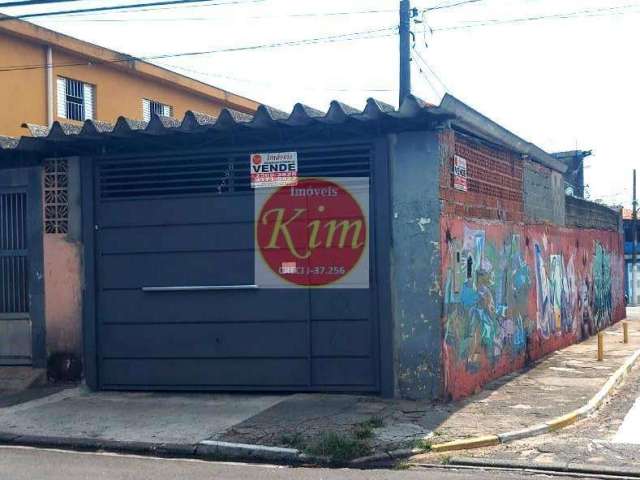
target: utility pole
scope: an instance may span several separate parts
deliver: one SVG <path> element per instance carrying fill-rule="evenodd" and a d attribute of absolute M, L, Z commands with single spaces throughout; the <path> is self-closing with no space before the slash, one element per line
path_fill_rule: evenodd
<path fill-rule="evenodd" d="M 403 101 L 411 92 L 411 55 L 410 48 L 411 39 L 410 25 L 411 15 L 410 0 L 400 0 L 400 27 L 399 31 L 400 35 L 400 78 L 399 101 L 400 106 Z"/>
<path fill-rule="evenodd" d="M 632 234 L 632 240 L 631 279 L 632 284 L 631 287 L 631 292 L 632 298 L 630 303 L 633 305 L 637 305 L 637 281 L 638 277 L 637 272 L 637 255 L 638 233 L 638 208 L 637 193 L 636 170 L 635 168 L 633 171 L 633 199 L 632 228 L 631 227 Z"/>

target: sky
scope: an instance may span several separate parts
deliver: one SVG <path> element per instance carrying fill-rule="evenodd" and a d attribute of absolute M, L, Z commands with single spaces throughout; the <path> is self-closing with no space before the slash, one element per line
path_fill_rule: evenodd
<path fill-rule="evenodd" d="M 640 153 L 634 144 L 639 131 L 640 93 L 640 63 L 637 52 L 640 41 L 640 0 L 477 0 L 457 6 L 465 0 L 412 0 L 412 6 L 420 9 L 419 23 L 414 23 L 413 94 L 437 104 L 446 91 L 507 128 L 549 152 L 579 149 L 594 151 L 585 163 L 590 199 L 631 206 L 632 168 L 640 168 Z M 362 109 L 368 96 L 396 105 L 398 101 L 398 37 L 393 29 L 398 24 L 398 0 L 216 0 L 199 6 L 159 7 L 135 11 L 40 18 L 30 21 L 81 39 L 136 56 L 145 57 L 177 53 L 175 57 L 151 60 L 167 68 L 289 112 L 297 101 L 326 111 L 333 98 Z M 219 50 L 353 34 L 361 38 L 304 45 L 226 52 Z M 116 4 L 112 1 L 89 0 L 61 5 L 3 9 L 4 13 L 15 15 L 40 11 Z M 212 51 L 216 53 L 180 56 L 179 53 Z M 116 3 L 136 3 L 132 0 L 120 0 Z"/>

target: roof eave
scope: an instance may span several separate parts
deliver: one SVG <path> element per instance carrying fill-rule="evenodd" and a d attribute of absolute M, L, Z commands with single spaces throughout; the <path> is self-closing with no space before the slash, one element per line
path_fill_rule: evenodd
<path fill-rule="evenodd" d="M 133 71 L 138 74 L 166 84 L 170 84 L 201 96 L 213 99 L 230 107 L 245 112 L 253 112 L 260 106 L 258 102 L 227 91 L 186 76 L 122 53 L 99 46 L 19 19 L 6 19 L 11 17 L 0 13 L 0 31 L 41 44 L 47 44 L 86 58 L 97 63 L 108 63 L 115 68 L 120 70 Z"/>
<path fill-rule="evenodd" d="M 478 133 L 482 136 L 488 137 L 488 139 L 500 144 L 558 172 L 563 173 L 567 172 L 567 166 L 539 147 L 532 143 L 527 142 L 487 117 L 478 112 L 450 94 L 446 94 L 439 106 L 442 110 L 456 116 L 452 123 L 472 132 Z"/>

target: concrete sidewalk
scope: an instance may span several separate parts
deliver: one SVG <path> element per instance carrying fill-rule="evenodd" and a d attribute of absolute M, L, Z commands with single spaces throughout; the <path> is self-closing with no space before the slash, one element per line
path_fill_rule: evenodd
<path fill-rule="evenodd" d="M 124 393 L 86 391 L 80 388 L 65 390 L 44 398 L 0 409 L 0 442 L 19 444 L 54 445 L 76 448 L 128 450 L 177 455 L 236 452 L 236 459 L 257 446 L 280 447 L 290 450 L 264 451 L 284 453 L 291 459 L 299 452 L 345 460 L 352 458 L 404 449 L 406 456 L 413 449 L 458 439 L 517 430 L 547 421 L 583 406 L 597 393 L 610 377 L 640 346 L 640 310 L 630 310 L 631 343 L 623 345 L 621 323 L 612 327 L 605 332 L 606 355 L 604 362 L 596 362 L 596 338 L 555 353 L 525 371 L 515 373 L 490 384 L 479 394 L 460 402 L 448 404 L 381 399 L 375 396 L 310 394 L 282 395 Z M 247 444 L 240 448 L 229 444 Z"/>
<path fill-rule="evenodd" d="M 375 397 L 364 397 L 325 395 L 296 395 L 232 428 L 221 437 L 226 441 L 275 445 L 309 446 L 321 435 L 335 432 L 343 438 L 358 432 L 359 426 L 372 418 L 378 419 L 368 442 L 371 454 L 440 444 L 456 440 L 515 431 L 553 420 L 587 404 L 634 352 L 640 349 L 640 309 L 629 309 L 630 344 L 622 343 L 622 324 L 618 323 L 605 331 L 605 360 L 599 363 L 596 357 L 597 337 L 556 352 L 526 369 L 509 375 L 487 385 L 482 392 L 463 401 L 447 404 L 380 399 Z"/>

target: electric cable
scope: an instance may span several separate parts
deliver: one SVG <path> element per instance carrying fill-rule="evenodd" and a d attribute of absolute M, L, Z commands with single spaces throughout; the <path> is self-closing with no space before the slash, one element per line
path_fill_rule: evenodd
<path fill-rule="evenodd" d="M 390 27 L 360 32 L 355 32 L 323 37 L 278 42 L 239 47 L 224 48 L 211 50 L 187 52 L 136 57 L 123 54 L 123 58 L 103 61 L 91 61 L 52 65 L 53 68 L 57 68 L 129 62 L 138 61 L 159 60 L 169 58 L 187 57 L 221 53 L 225 53 L 249 51 L 267 48 L 275 48 L 337 42 L 358 40 L 362 39 L 379 38 L 396 35 L 397 27 Z M 6 72 L 32 70 L 48 68 L 48 66 L 43 64 L 31 65 L 10 66 L 0 67 L 0 72 Z"/>
<path fill-rule="evenodd" d="M 209 2 L 212 0 L 163 0 L 154 2 L 125 5 L 116 5 L 79 9 L 63 10 L 48 12 L 27 13 L 27 14 L 0 17 L 0 21 L 8 21 L 18 19 L 36 18 L 56 16 L 84 13 L 92 13 L 117 11 L 149 6 L 154 6 L 181 5 Z M 266 1 L 264 0 L 236 0 L 227 2 L 211 4 L 211 6 L 230 5 L 234 5 L 246 3 L 256 3 Z"/>

